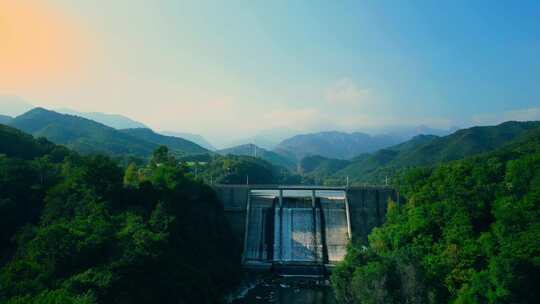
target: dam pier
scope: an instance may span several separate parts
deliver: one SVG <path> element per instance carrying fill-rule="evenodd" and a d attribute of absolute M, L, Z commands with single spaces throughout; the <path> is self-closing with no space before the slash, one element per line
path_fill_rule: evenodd
<path fill-rule="evenodd" d="M 365 242 L 370 231 L 384 222 L 388 200 L 398 201 L 398 194 L 393 188 L 368 186 L 364 187 L 285 186 L 277 185 L 214 185 L 213 187 L 223 205 L 226 216 L 239 242 L 243 244 L 242 264 L 247 269 L 266 270 L 288 275 L 306 275 L 321 276 L 327 274 L 335 264 L 345 257 L 347 244 L 351 240 Z"/>

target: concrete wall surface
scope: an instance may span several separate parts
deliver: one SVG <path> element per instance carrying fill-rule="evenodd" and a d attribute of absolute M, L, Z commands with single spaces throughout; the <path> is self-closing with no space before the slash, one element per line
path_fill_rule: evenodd
<path fill-rule="evenodd" d="M 316 239 L 324 239 L 327 260 L 332 263 L 342 260 L 346 253 L 346 245 L 350 237 L 355 241 L 366 243 L 368 236 L 372 229 L 384 223 L 388 203 L 390 200 L 397 201 L 398 195 L 394 188 L 387 187 L 367 187 L 335 188 L 346 192 L 346 204 L 343 199 L 319 198 L 321 214 L 317 208 L 316 218 L 323 221 L 324 235 Z M 250 195 L 251 189 L 291 189 L 286 186 L 258 185 L 214 185 L 214 189 L 223 206 L 225 214 L 239 242 L 244 245 L 246 251 L 244 254 L 246 259 L 261 260 L 270 259 L 272 255 L 270 246 L 279 238 L 290 235 L 288 231 L 282 231 L 283 235 L 278 236 L 266 230 L 277 226 L 270 222 L 272 217 L 279 216 L 275 208 L 278 198 L 268 199 Z M 302 231 L 317 231 L 316 227 L 307 226 L 314 220 L 308 220 L 308 216 L 295 209 L 291 211 L 291 218 L 296 225 L 305 224 L 304 226 L 292 229 L 290 237 L 303 246 L 302 248 L 310 248 L 309 239 L 304 240 Z M 309 255 L 293 248 L 285 253 L 291 253 L 291 260 L 302 259 L 302 254 Z M 250 210 L 249 219 L 247 215 L 248 205 Z M 328 186 L 319 188 L 328 191 Z M 245 226 L 249 226 L 247 235 Z M 290 243 L 281 241 L 284 245 Z M 320 259 L 321 253 L 316 255 Z M 294 255 L 297 251 L 298 258 Z M 284 206 L 284 211 L 288 211 Z"/>

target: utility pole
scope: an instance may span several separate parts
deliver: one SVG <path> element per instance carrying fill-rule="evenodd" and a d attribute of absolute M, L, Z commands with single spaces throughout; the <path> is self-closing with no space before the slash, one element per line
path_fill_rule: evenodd
<path fill-rule="evenodd" d="M 349 188 L 349 176 L 346 176 L 346 187 Z"/>
<path fill-rule="evenodd" d="M 249 185 L 249 175 L 246 175 L 246 184 Z"/>
<path fill-rule="evenodd" d="M 385 179 L 385 184 L 387 187 L 388 183 L 388 176 L 386 176 Z"/>

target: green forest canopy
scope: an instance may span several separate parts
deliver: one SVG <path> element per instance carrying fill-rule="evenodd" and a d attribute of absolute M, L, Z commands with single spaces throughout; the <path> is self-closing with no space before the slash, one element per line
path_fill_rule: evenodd
<path fill-rule="evenodd" d="M 332 281 L 339 299 L 347 303 L 536 303 L 540 297 L 538 286 L 540 278 L 540 132 L 538 129 L 516 142 L 490 154 L 439 165 L 433 168 L 419 168 L 408 171 L 398 182 L 399 190 L 408 199 L 405 205 L 399 205 L 391 201 L 389 205 L 386 224 L 370 233 L 368 247 L 361 244 L 352 244 L 345 259 L 333 273 Z"/>
<path fill-rule="evenodd" d="M 240 273 L 240 246 L 232 235 L 213 191 L 206 185 L 190 177 L 169 152 L 167 148 L 158 149 L 147 166 L 138 168 L 132 164 L 125 170 L 103 155 L 82 156 L 42 139 L 35 140 L 30 136 L 9 127 L 0 126 L 0 303 L 214 303 L 221 300 L 226 292 L 237 284 Z"/>

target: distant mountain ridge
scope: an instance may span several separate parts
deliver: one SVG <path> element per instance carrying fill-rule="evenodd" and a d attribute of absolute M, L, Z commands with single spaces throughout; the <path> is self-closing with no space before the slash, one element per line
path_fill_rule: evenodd
<path fill-rule="evenodd" d="M 225 147 L 233 147 L 245 145 L 250 144 L 252 144 L 264 149 L 268 150 L 272 150 L 277 146 L 279 142 L 276 142 L 261 136 L 253 136 L 249 137 L 232 140 L 226 143 Z M 226 149 L 228 148 L 223 148 Z"/>
<path fill-rule="evenodd" d="M 418 135 L 428 135 L 445 136 L 455 132 L 459 128 L 455 127 L 448 129 L 437 129 L 422 125 L 416 127 L 388 128 L 383 132 L 371 134 L 360 132 L 354 132 L 350 133 L 337 131 L 328 131 L 313 133 L 299 134 L 285 139 L 278 144 L 273 150 L 278 153 L 290 157 L 294 157 L 300 162 L 305 156 L 316 155 L 328 158 L 345 159 L 351 159 L 364 153 L 369 153 L 407 141 Z"/>
<path fill-rule="evenodd" d="M 272 164 L 294 170 L 296 169 L 296 163 L 294 160 L 290 159 L 272 151 L 270 151 L 253 144 L 245 144 L 241 145 L 216 151 L 218 153 L 222 155 L 250 156 L 260 158 Z"/>
<path fill-rule="evenodd" d="M 348 176 L 355 180 L 363 182 L 382 182 L 386 176 L 391 176 L 401 168 L 416 166 L 429 166 L 438 163 L 461 159 L 495 150 L 525 135 L 529 132 L 540 128 L 540 122 L 506 122 L 496 126 L 474 127 L 457 131 L 450 135 L 442 137 L 421 135 L 417 136 L 406 142 L 384 149 L 352 162 L 344 168 L 334 173 L 333 176 L 341 178 Z"/>
<path fill-rule="evenodd" d="M 65 108 L 54 110 L 60 113 L 78 116 L 92 120 L 103 124 L 110 127 L 117 129 L 140 128 L 149 128 L 142 123 L 125 116 L 117 114 L 111 114 L 99 112 L 81 112 L 74 110 Z"/>
<path fill-rule="evenodd" d="M 4 115 L 0 115 L 0 124 L 6 124 L 13 118 L 10 116 Z"/>
<path fill-rule="evenodd" d="M 299 161 L 306 156 L 313 155 L 318 155 L 329 158 L 346 159 L 350 159 L 362 153 L 367 153 L 376 151 L 379 149 L 394 145 L 402 141 L 398 138 L 390 135 L 382 135 L 374 136 L 364 133 L 359 132 L 347 133 L 335 131 L 322 132 L 298 135 L 294 136 L 283 141 L 275 148 L 275 152 L 286 156 L 291 154 Z"/>
<path fill-rule="evenodd" d="M 121 131 L 89 119 L 67 114 L 63 114 L 41 108 L 35 108 L 27 112 L 10 120 L 7 124 L 37 137 L 44 137 L 57 144 L 61 144 L 82 153 L 105 153 L 113 155 L 131 155 L 141 157 L 148 157 L 160 144 Z M 186 141 L 187 146 L 181 149 L 176 145 L 172 151 L 181 154 L 188 154 L 194 151 L 206 151 L 205 149 L 193 143 Z"/>
<path fill-rule="evenodd" d="M 246 144 L 254 144 L 258 146 L 267 150 L 274 150 L 279 143 L 284 140 L 300 133 L 299 131 L 284 127 L 261 130 L 250 136 L 246 136 L 239 138 L 225 138 L 221 140 L 217 143 L 221 150 L 230 147 L 238 146 Z"/>
<path fill-rule="evenodd" d="M 213 145 L 202 136 L 197 134 L 181 132 L 167 131 L 160 131 L 162 132 L 157 132 L 159 133 L 167 136 L 171 136 L 183 138 L 187 140 L 191 141 L 208 150 L 213 151 L 217 150 Z"/>

